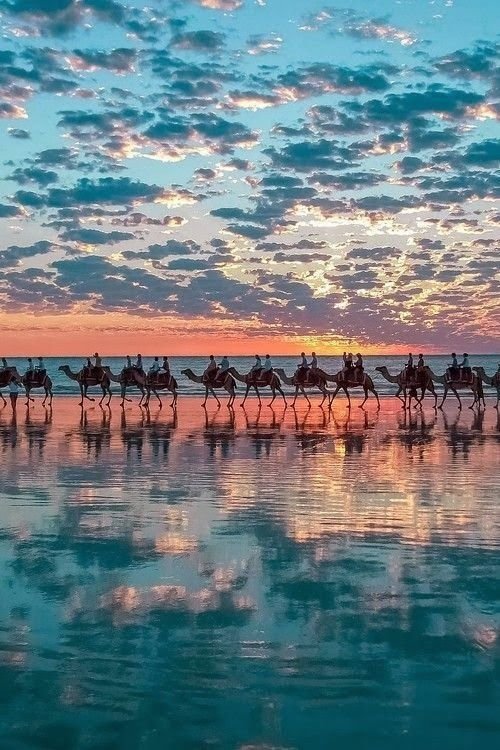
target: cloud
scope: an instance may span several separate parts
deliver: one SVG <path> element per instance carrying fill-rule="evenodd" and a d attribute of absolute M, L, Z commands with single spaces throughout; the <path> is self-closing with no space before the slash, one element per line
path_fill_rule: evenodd
<path fill-rule="evenodd" d="M 118 24 L 122 23 L 125 19 L 125 13 L 124 6 L 113 0 L 0 0 L 0 8 L 6 14 L 24 21 L 40 32 L 61 35 L 67 34 L 76 27 L 88 21 L 88 13 L 100 20 Z"/>
<path fill-rule="evenodd" d="M 30 135 L 29 131 L 23 129 L 17 128 L 8 128 L 7 132 L 10 136 L 19 140 L 25 140 L 30 139 L 31 135 Z"/>
<path fill-rule="evenodd" d="M 24 259 L 33 257 L 39 255 L 46 255 L 59 247 L 48 241 L 42 240 L 28 246 L 10 246 L 4 250 L 0 250 L 0 268 L 8 268 L 20 265 Z"/>
<path fill-rule="evenodd" d="M 65 231 L 61 233 L 60 238 L 65 241 L 71 241 L 83 244 L 92 245 L 112 245 L 123 241 L 135 239 L 135 235 L 129 233 L 117 231 L 106 232 L 98 230 L 85 228 L 79 228 Z"/>
<path fill-rule="evenodd" d="M 197 31 L 180 33 L 173 36 L 170 42 L 170 46 L 179 49 L 200 52 L 214 53 L 220 51 L 224 45 L 224 36 L 222 33 L 209 30 L 201 30 Z"/>
<path fill-rule="evenodd" d="M 230 11 L 240 9 L 243 5 L 243 0 L 191 0 L 204 8 L 226 11 Z"/>

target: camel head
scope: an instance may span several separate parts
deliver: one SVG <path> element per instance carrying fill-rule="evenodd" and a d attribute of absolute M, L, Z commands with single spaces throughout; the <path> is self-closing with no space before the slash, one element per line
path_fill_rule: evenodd
<path fill-rule="evenodd" d="M 385 366 L 378 366 L 374 368 L 374 369 L 382 374 L 384 374 L 388 373 L 388 368 Z"/>

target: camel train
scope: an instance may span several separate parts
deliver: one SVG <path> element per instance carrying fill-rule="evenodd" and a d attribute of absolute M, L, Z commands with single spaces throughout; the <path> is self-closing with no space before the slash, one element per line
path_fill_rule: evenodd
<path fill-rule="evenodd" d="M 301 363 L 293 374 L 289 376 L 281 367 L 273 368 L 268 354 L 264 365 L 256 355 L 256 363 L 248 373 L 241 373 L 224 357 L 219 366 L 212 356 L 205 371 L 198 375 L 189 368 L 180 371 L 184 377 L 203 386 L 205 390 L 204 407 L 211 396 L 220 407 L 221 402 L 217 394 L 224 390 L 228 395 L 227 406 L 232 409 L 236 398 L 237 384 L 241 383 L 245 389 L 241 407 L 245 404 L 250 392 L 254 392 L 260 406 L 262 402 L 261 391 L 268 389 L 271 394 L 270 407 L 278 397 L 286 408 L 288 404 L 284 386 L 293 388 L 292 408 L 300 395 L 310 405 L 309 393 L 316 390 L 322 396 L 320 406 L 327 402 L 329 409 L 340 391 L 344 394 L 350 409 L 352 391 L 360 390 L 364 396 L 360 409 L 371 396 L 380 409 L 380 400 L 372 378 L 364 369 L 360 354 L 354 363 L 351 355 L 344 355 L 344 366 L 335 374 L 329 374 L 318 366 L 315 353 L 309 364 L 303 354 Z M 449 394 L 455 396 L 460 410 L 463 404 L 459 392 L 470 392 L 474 398 L 469 408 L 485 407 L 484 385 L 496 390 L 495 409 L 500 407 L 500 364 L 495 375 L 489 376 L 482 367 L 469 367 L 468 355 L 464 355 L 464 363 L 459 366 L 453 354 L 453 362 L 443 375 L 438 375 L 420 358 L 416 367 L 410 354 L 410 360 L 401 371 L 391 374 L 385 365 L 374 368 L 385 380 L 397 387 L 394 394 L 402 403 L 402 408 L 420 407 L 428 394 L 433 400 L 433 408 L 442 408 Z M 96 353 L 94 365 L 89 358 L 86 365 L 76 373 L 68 365 L 61 365 L 58 369 L 78 385 L 81 406 L 96 399 L 88 394 L 89 389 L 100 390 L 99 405 L 109 405 L 113 395 L 111 383 L 120 385 L 121 407 L 132 400 L 127 396 L 130 389 L 135 389 L 140 395 L 139 406 L 148 408 L 152 394 L 162 408 L 161 392 L 168 392 L 172 396 L 170 407 L 175 408 L 178 397 L 178 382 L 172 374 L 166 356 L 161 367 L 157 358 L 147 373 L 142 366 L 142 357 L 134 366 L 127 357 L 127 364 L 117 375 L 107 366 L 102 365 L 100 357 Z M 34 401 L 32 393 L 40 389 L 44 392 L 43 405 L 52 403 L 53 385 L 40 357 L 40 367 L 33 368 L 29 359 L 30 369 L 23 375 L 3 358 L 0 370 L 0 407 L 7 403 L 2 391 L 13 383 L 24 388 L 27 406 Z M 443 387 L 440 403 L 436 389 L 436 385 Z"/>

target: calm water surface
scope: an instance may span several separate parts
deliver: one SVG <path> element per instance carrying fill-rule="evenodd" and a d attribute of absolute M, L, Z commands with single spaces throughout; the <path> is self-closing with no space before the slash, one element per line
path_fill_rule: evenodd
<path fill-rule="evenodd" d="M 167 748 L 451 748 L 496 747 L 500 736 L 499 663 L 500 419 L 492 406 L 478 416 L 469 410 L 405 414 L 386 399 L 380 412 L 353 408 L 350 417 L 340 401 L 331 415 L 317 408 L 275 409 L 202 410 L 195 398 L 181 401 L 176 415 L 166 408 L 141 415 L 135 403 L 124 412 L 88 408 L 82 413 L 73 399 L 61 399 L 49 410 L 19 406 L 16 421 L 7 407 L 0 411 L 0 743 L 2 750 L 41 748 L 68 750 L 163 750 Z"/>

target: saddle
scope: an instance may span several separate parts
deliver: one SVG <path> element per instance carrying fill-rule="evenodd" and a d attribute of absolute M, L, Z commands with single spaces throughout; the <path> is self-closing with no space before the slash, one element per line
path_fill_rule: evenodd
<path fill-rule="evenodd" d="M 42 387 L 45 381 L 46 376 L 45 372 L 33 372 L 29 373 L 26 373 L 26 382 L 31 388 Z"/>

